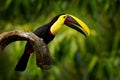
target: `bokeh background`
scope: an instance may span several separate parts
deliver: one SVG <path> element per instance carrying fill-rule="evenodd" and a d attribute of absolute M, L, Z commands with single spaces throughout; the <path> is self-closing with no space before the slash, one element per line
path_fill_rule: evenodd
<path fill-rule="evenodd" d="M 120 80 L 120 0 L 0 0 L 0 33 L 7 31 L 16 30 L 33 31 L 38 27 L 48 22 L 55 16 L 61 13 L 66 13 L 71 14 L 77 17 L 82 20 L 88 25 L 91 30 L 91 35 L 87 37 L 85 37 L 74 30 L 69 28 L 65 26 L 62 27 L 58 34 L 52 42 L 48 45 L 50 52 L 51 55 L 53 59 L 51 69 L 47 70 L 42 70 L 38 67 L 36 65 L 35 54 L 32 54 L 28 63 L 27 69 L 23 72 L 18 72 L 14 71 L 14 69 L 16 65 L 24 50 L 24 47 L 26 42 L 24 41 L 18 41 L 7 46 L 2 54 L 0 54 L 0 80 Z"/>

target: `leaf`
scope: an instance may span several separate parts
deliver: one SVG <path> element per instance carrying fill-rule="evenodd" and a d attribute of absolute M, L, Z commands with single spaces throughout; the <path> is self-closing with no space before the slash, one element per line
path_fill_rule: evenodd
<path fill-rule="evenodd" d="M 92 60 L 91 60 L 89 65 L 88 68 L 88 72 L 91 72 L 93 69 L 98 60 L 98 57 L 97 56 L 93 56 Z"/>
<path fill-rule="evenodd" d="M 6 0 L 5 2 L 4 9 L 7 10 L 12 2 L 12 0 Z"/>

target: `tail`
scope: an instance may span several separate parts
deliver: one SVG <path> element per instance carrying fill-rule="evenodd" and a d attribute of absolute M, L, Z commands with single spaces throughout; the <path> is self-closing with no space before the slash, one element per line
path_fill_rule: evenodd
<path fill-rule="evenodd" d="M 20 59 L 17 65 L 16 66 L 15 71 L 24 71 L 27 65 L 30 55 L 31 54 L 26 54 L 26 52 L 25 54 L 26 50 Z"/>

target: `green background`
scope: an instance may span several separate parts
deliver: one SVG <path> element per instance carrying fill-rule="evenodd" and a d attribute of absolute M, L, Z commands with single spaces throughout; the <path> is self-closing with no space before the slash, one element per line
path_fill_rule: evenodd
<path fill-rule="evenodd" d="M 16 65 L 24 50 L 24 47 L 26 42 L 24 41 L 18 41 L 7 46 L 2 54 L 0 54 L 0 80 L 120 80 L 120 25 L 120 0 L 0 0 L 0 33 L 7 31 L 16 30 L 33 31 L 38 27 L 48 22 L 55 16 L 61 13 L 66 13 L 71 14 L 77 17 L 86 23 L 89 27 L 91 31 L 91 35 L 87 37 L 85 37 L 76 31 L 65 26 L 64 25 L 58 34 L 52 42 L 48 45 L 53 61 L 49 70 L 42 70 L 38 67 L 36 65 L 35 54 L 32 54 L 28 63 L 28 65 L 25 71 L 23 72 L 16 72 L 14 69 Z"/>

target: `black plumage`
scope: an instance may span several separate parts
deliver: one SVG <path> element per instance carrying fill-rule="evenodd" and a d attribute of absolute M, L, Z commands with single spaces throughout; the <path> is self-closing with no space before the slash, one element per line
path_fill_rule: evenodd
<path fill-rule="evenodd" d="M 61 14 L 58 15 L 52 19 L 49 23 L 44 25 L 41 27 L 37 28 L 34 32 L 34 35 L 35 33 L 38 37 L 43 38 L 43 41 L 47 44 L 52 40 L 54 39 L 52 38 L 56 37 L 51 33 L 50 29 L 51 27 L 58 18 L 60 15 L 63 15 Z M 27 65 L 28 59 L 29 61 L 30 54 L 34 52 L 34 49 L 33 49 L 31 44 L 27 42 L 25 48 L 24 52 L 17 65 L 16 66 L 15 70 L 18 71 L 24 71 Z"/>

